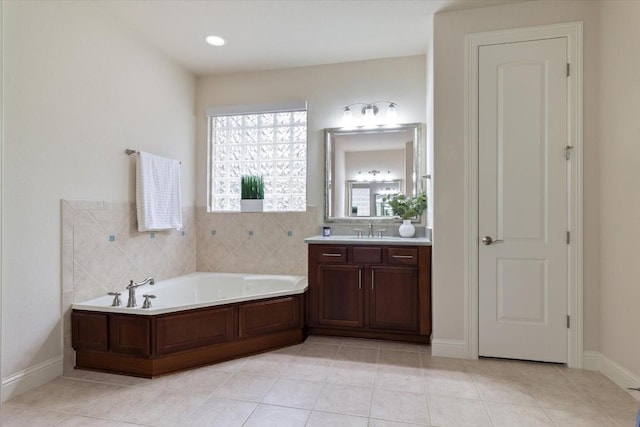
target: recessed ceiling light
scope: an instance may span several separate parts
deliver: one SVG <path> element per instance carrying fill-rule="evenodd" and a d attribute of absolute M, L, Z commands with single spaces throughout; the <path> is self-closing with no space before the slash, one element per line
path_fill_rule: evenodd
<path fill-rule="evenodd" d="M 225 44 L 225 40 L 221 37 L 212 35 L 206 37 L 206 42 L 211 45 L 214 46 L 222 46 Z"/>

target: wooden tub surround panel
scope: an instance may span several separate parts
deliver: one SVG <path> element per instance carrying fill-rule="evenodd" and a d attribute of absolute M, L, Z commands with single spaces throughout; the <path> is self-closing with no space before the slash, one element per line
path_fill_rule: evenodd
<path fill-rule="evenodd" d="M 227 360 L 302 342 L 305 337 L 305 294 L 296 295 L 155 315 L 120 314 L 72 310 L 72 345 L 76 353 L 76 368 L 152 378 L 161 375 Z"/>

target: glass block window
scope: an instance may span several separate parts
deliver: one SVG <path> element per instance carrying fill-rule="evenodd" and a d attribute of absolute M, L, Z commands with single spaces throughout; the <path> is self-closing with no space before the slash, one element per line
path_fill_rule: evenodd
<path fill-rule="evenodd" d="M 209 114 L 209 174 L 210 184 L 209 211 L 240 211 L 240 179 L 242 175 L 262 175 L 264 179 L 264 211 L 306 211 L 307 131 L 306 102 L 304 108 L 246 113 L 221 114 L 214 112 Z"/>

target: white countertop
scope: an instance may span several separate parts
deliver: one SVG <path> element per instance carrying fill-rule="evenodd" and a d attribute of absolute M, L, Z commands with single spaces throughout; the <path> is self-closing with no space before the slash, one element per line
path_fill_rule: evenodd
<path fill-rule="evenodd" d="M 406 238 L 393 236 L 375 237 L 358 237 L 354 235 L 334 235 L 326 237 L 320 235 L 305 238 L 305 243 L 318 244 L 347 244 L 370 245 L 396 245 L 419 246 L 431 246 L 431 240 L 425 237 L 418 237 Z"/>

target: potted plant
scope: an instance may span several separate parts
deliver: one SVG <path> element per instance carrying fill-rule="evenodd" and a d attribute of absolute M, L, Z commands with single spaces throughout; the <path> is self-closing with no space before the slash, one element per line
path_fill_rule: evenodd
<path fill-rule="evenodd" d="M 425 193 L 419 193 L 415 196 L 409 197 L 401 193 L 397 193 L 384 199 L 390 206 L 394 215 L 400 217 L 403 221 L 399 228 L 399 233 L 401 237 L 412 237 L 415 233 L 415 228 L 411 223 L 411 219 L 420 216 L 427 206 Z"/>
<path fill-rule="evenodd" d="M 241 178 L 241 212 L 263 212 L 264 187 L 264 181 L 262 176 L 254 175 L 243 175 Z"/>

